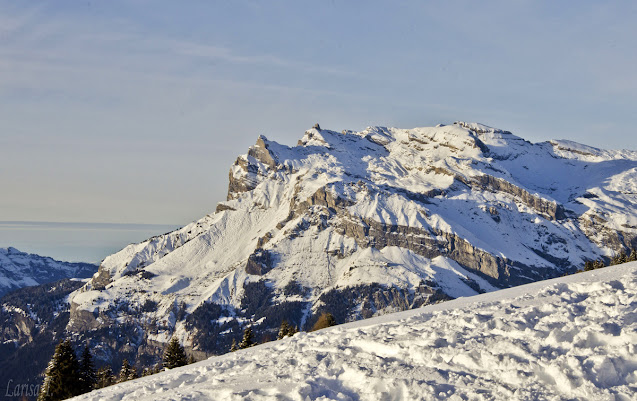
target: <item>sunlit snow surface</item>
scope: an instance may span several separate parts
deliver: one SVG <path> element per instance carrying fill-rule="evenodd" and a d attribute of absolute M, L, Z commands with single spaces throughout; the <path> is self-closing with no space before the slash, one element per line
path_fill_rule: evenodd
<path fill-rule="evenodd" d="M 213 358 L 188 366 L 90 393 L 83 399 L 98 400 L 315 400 L 636 400 L 637 394 L 637 262 L 485 294 L 348 324 L 312 333 L 299 333 L 292 338 Z"/>

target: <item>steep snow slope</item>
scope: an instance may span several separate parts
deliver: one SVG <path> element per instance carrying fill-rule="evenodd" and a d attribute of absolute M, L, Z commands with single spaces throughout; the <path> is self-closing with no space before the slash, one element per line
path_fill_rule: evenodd
<path fill-rule="evenodd" d="M 27 286 L 33 286 L 46 283 L 51 282 L 65 278 L 87 278 L 92 276 L 97 270 L 98 266 L 86 263 L 74 263 L 58 261 L 51 258 L 22 252 L 12 247 L 0 248 L 0 297 L 10 291 Z"/>
<path fill-rule="evenodd" d="M 89 393 L 78 398 L 84 400 L 174 400 L 187 399 L 210 400 L 467 400 L 634 400 L 637 393 L 637 262 L 625 264 L 452 301 L 348 324 L 311 333 L 297 333 L 294 337 L 235 352 L 187 366 Z"/>
<path fill-rule="evenodd" d="M 295 147 L 284 146 L 261 136 L 247 154 L 240 156 L 230 170 L 228 200 L 218 205 L 216 212 L 176 231 L 129 246 L 104 260 L 97 275 L 84 287 L 71 295 L 71 316 L 67 330 L 90 338 L 107 361 L 112 349 L 127 349 L 129 360 L 141 356 L 158 359 L 165 341 L 175 333 L 191 350 L 222 354 L 249 323 L 263 339 L 274 334 L 283 318 L 303 328 L 310 327 L 322 310 L 332 311 L 339 323 L 552 277 L 581 268 L 587 259 L 607 258 L 620 251 L 637 247 L 637 152 L 600 150 L 566 141 L 532 144 L 508 132 L 473 123 L 458 122 L 453 125 L 410 129 L 372 127 L 360 132 L 309 129 Z"/>

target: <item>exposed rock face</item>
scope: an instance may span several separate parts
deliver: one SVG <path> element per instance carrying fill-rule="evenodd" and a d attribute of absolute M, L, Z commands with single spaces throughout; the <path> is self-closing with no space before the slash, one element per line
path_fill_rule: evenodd
<path fill-rule="evenodd" d="M 273 268 L 273 262 L 270 253 L 266 250 L 258 249 L 248 257 L 245 268 L 246 273 L 253 275 L 262 275 L 266 273 Z"/>
<path fill-rule="evenodd" d="M 202 354 L 224 353 L 250 324 L 260 340 L 273 339 L 282 320 L 307 330 L 323 310 L 331 312 L 339 323 L 557 276 L 581 267 L 587 259 L 607 258 L 618 252 L 637 245 L 637 152 L 605 151 L 563 141 L 532 144 L 505 131 L 467 122 L 452 125 L 408 130 L 381 127 L 338 133 L 316 127 L 307 131 L 295 147 L 284 146 L 263 137 L 231 166 L 227 201 L 218 204 L 216 212 L 178 230 L 129 246 L 104 260 L 96 276 L 70 296 L 70 317 L 66 329 L 80 339 L 90 338 L 103 362 L 125 357 L 149 365 L 160 358 L 163 344 L 176 334 L 190 351 Z"/>
<path fill-rule="evenodd" d="M 554 201 L 549 201 L 538 196 L 535 196 L 524 190 L 504 180 L 486 174 L 474 178 L 473 183 L 477 184 L 484 190 L 489 190 L 495 192 L 503 192 L 511 195 L 527 206 L 533 209 L 546 218 L 556 220 L 562 220 L 566 218 L 565 212 L 563 206 Z"/>
<path fill-rule="evenodd" d="M 426 283 L 422 282 L 412 291 L 395 287 L 386 287 L 379 285 L 363 285 L 350 287 L 343 289 L 334 289 L 324 293 L 320 296 L 321 305 L 317 311 L 321 312 L 325 311 L 332 313 L 338 323 L 373 317 L 380 311 L 388 313 L 416 308 L 428 304 L 440 302 L 450 299 L 435 283 Z M 309 320 L 306 324 L 307 329 L 311 328 L 319 314 L 315 314 L 315 319 Z"/>
<path fill-rule="evenodd" d="M 254 189 L 259 181 L 258 176 L 264 174 L 267 168 L 276 170 L 277 162 L 268 149 L 267 138 L 260 136 L 257 140 L 256 145 L 250 148 L 246 158 L 238 158 L 235 163 L 233 168 L 230 173 L 229 180 L 228 200 L 234 199 L 234 194 L 250 191 Z M 242 179 L 237 179 L 236 171 L 243 171 Z M 252 160 L 261 164 L 260 166 L 250 162 Z"/>
<path fill-rule="evenodd" d="M 104 290 L 111 281 L 110 273 L 107 269 L 99 268 L 97 274 L 93 278 L 88 285 L 91 289 L 99 291 Z"/>
<path fill-rule="evenodd" d="M 235 175 L 231 169 L 229 176 L 229 189 L 228 193 L 227 200 L 231 200 L 234 199 L 234 194 L 246 192 L 253 190 L 256 186 L 257 182 L 256 178 L 252 179 L 247 176 L 248 174 L 252 175 L 256 175 L 258 173 L 258 169 L 254 168 L 254 166 L 249 165 L 247 161 L 238 159 L 235 163 L 236 168 L 243 170 L 247 174 L 240 179 L 235 179 Z"/>
<path fill-rule="evenodd" d="M 346 211 L 347 206 L 351 206 L 354 202 L 334 196 L 334 192 L 326 187 L 321 187 L 303 202 L 297 204 L 293 201 L 290 209 L 294 211 L 293 218 L 306 214 L 311 207 L 323 207 L 327 209 L 323 216 L 339 216 L 338 222 L 334 226 L 338 233 L 356 240 L 357 244 L 363 248 L 373 247 L 377 249 L 393 246 L 404 248 L 430 259 L 440 256 L 447 256 L 467 268 L 483 274 L 496 284 L 506 286 L 522 284 L 530 280 L 540 280 L 551 275 L 548 269 L 535 269 L 522 263 L 490 254 L 474 246 L 466 240 L 454 234 L 431 228 L 426 229 L 401 225 L 390 225 L 371 219 L 352 215 Z M 550 219 L 564 219 L 563 207 L 555 202 L 549 202 L 535 196 L 515 186 L 489 176 L 482 177 L 491 177 L 474 181 L 480 183 L 480 187 L 494 192 L 499 190 L 518 197 L 519 201 L 538 212 L 538 214 Z M 515 275 L 511 276 L 511 269 L 514 266 L 527 272 L 524 278 Z M 496 207 L 489 207 L 489 213 L 497 217 L 498 213 Z"/>
<path fill-rule="evenodd" d="M 256 145 L 250 148 L 247 155 L 253 157 L 257 160 L 261 162 L 270 168 L 276 168 L 277 164 L 276 160 L 274 158 L 268 149 L 267 140 L 264 136 L 260 136 L 257 140 Z"/>

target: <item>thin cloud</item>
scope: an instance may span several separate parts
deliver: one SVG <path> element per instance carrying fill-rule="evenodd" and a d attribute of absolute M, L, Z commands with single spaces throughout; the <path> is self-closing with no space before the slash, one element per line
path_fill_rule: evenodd
<path fill-rule="evenodd" d="M 240 54 L 229 48 L 192 42 L 156 37 L 150 38 L 134 31 L 130 26 L 123 25 L 123 30 L 113 32 L 104 30 L 99 26 L 93 26 L 87 32 L 85 22 L 72 20 L 43 20 L 39 10 L 34 8 L 21 13 L 14 13 L 9 17 L 0 17 L 0 23 L 12 36 L 12 40 L 0 44 L 0 95 L 19 92 L 21 87 L 27 93 L 39 90 L 42 94 L 63 92 L 94 91 L 103 94 L 114 91 L 121 91 L 104 82 L 126 82 L 127 92 L 148 82 L 187 85 L 207 85 L 249 88 L 290 93 L 308 93 L 354 98 L 360 98 L 350 93 L 323 89 L 307 88 L 275 82 L 256 82 L 228 71 L 222 76 L 211 77 L 195 71 L 202 58 L 234 64 L 275 67 L 296 72 L 349 76 L 358 76 L 353 73 L 335 68 L 289 60 L 271 55 L 250 55 Z M 53 47 L 46 38 L 57 37 Z"/>
<path fill-rule="evenodd" d="M 238 54 L 228 48 L 224 47 L 214 46 L 191 42 L 170 40 L 165 43 L 177 54 L 209 59 L 216 60 L 221 60 L 233 63 L 241 64 L 262 65 L 267 65 L 299 70 L 328 74 L 348 76 L 358 75 L 353 72 L 325 66 L 318 64 L 305 63 L 269 55 L 246 55 Z"/>

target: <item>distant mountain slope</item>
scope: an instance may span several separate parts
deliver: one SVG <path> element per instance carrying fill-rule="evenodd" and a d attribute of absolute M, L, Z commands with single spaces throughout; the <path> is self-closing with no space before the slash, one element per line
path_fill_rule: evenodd
<path fill-rule="evenodd" d="M 244 400 L 263 401 L 287 399 L 356 400 L 539 400 L 634 400 L 637 393 L 637 319 L 635 315 L 635 301 L 637 293 L 637 263 L 633 262 L 560 278 L 393 314 L 310 333 L 298 333 L 294 337 L 243 350 L 80 396 L 79 400 Z"/>
<path fill-rule="evenodd" d="M 6 248 L 0 248 L 0 297 L 10 291 L 27 286 L 33 286 L 51 282 L 67 278 L 87 278 L 92 276 L 97 270 L 97 265 L 86 263 L 77 263 L 58 261 L 48 257 L 23 252 L 11 247 Z"/>
<path fill-rule="evenodd" d="M 637 246 L 637 152 L 601 150 L 567 141 L 555 141 L 533 144 L 508 132 L 479 124 L 458 122 L 453 125 L 410 129 L 374 127 L 358 132 L 336 132 L 315 127 L 307 131 L 293 148 L 259 137 L 256 144 L 236 160 L 229 174 L 228 200 L 218 205 L 216 212 L 178 230 L 127 247 L 104 260 L 97 275 L 71 296 L 71 315 L 67 330 L 93 339 L 96 351 L 108 361 L 113 349 L 124 350 L 126 357 L 148 363 L 157 359 L 166 341 L 175 333 L 191 350 L 201 354 L 224 353 L 247 325 L 252 325 L 261 341 L 273 337 L 283 318 L 303 329 L 311 326 L 322 311 L 329 310 L 340 323 L 553 277 L 581 268 L 587 259 L 607 258 Z"/>

